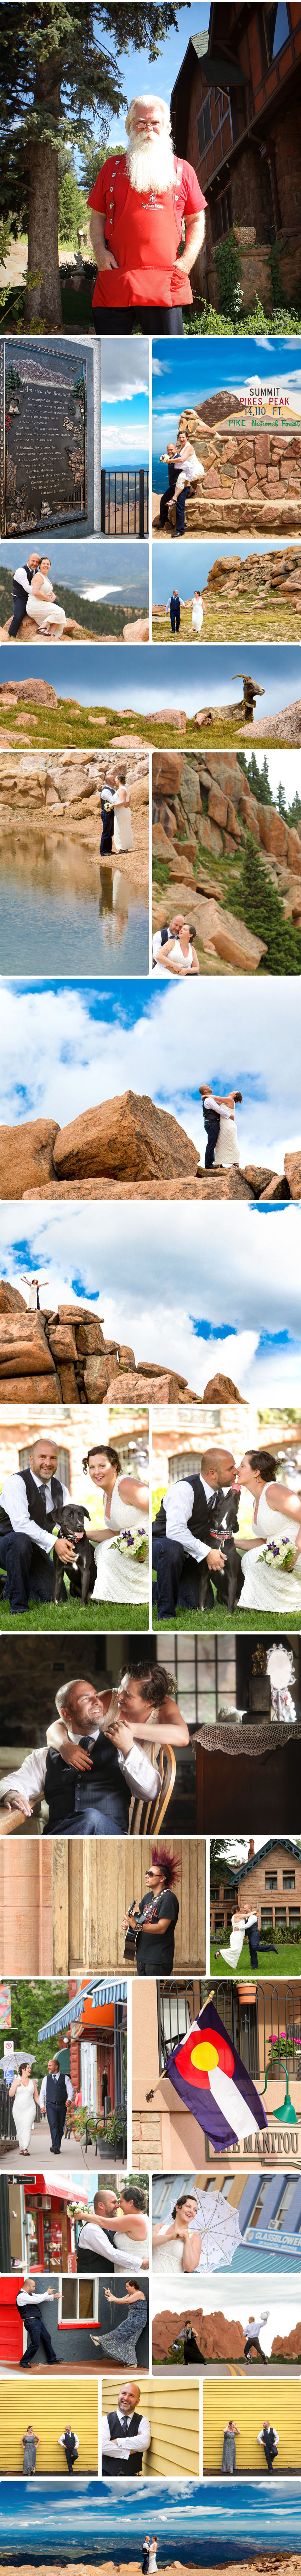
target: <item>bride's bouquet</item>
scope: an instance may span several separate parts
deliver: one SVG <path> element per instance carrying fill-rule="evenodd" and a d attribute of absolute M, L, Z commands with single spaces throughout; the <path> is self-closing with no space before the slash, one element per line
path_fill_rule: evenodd
<path fill-rule="evenodd" d="M 267 1540 L 263 1551 L 260 1555 L 258 1561 L 267 1564 L 271 1563 L 279 1573 L 290 1573 L 294 1571 L 297 1563 L 297 1553 L 289 1536 L 283 1536 L 278 1542 L 273 1538 Z"/>
<path fill-rule="evenodd" d="M 144 1526 L 142 1526 L 133 1532 L 126 1530 L 120 1533 L 117 1538 L 113 1540 L 113 1548 L 123 1556 L 131 1550 L 136 1560 L 141 1563 L 144 1563 L 148 1555 L 148 1538 Z"/>

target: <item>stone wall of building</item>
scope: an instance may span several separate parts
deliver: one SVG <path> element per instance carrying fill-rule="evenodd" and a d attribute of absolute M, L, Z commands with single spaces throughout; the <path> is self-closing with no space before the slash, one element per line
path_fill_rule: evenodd
<path fill-rule="evenodd" d="M 185 506 L 185 533 L 208 532 L 222 525 L 224 533 L 244 529 L 288 535 L 300 531 L 301 475 L 301 434 L 294 432 L 290 435 L 271 429 L 227 431 L 226 426 L 214 431 L 202 430 L 198 410 L 188 408 L 180 414 L 178 435 L 187 435 L 191 440 L 204 471 L 199 488 L 194 486 Z"/>

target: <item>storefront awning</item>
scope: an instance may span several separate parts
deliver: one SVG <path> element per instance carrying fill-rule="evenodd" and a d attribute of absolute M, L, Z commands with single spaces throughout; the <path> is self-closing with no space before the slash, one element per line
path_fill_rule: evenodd
<path fill-rule="evenodd" d="M 56 2035 L 81 2020 L 84 2005 L 89 2001 L 92 2010 L 109 2004 L 126 2001 L 127 1993 L 127 1981 L 123 1979 L 116 1981 L 95 1981 L 85 1989 L 81 1989 L 69 2000 L 68 2004 L 45 2025 L 40 2028 L 38 2034 L 39 2042 Z"/>

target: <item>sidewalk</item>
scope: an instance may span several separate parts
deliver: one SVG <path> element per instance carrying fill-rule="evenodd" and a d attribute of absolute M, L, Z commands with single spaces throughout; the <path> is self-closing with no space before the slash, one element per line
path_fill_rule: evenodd
<path fill-rule="evenodd" d="M 0 2172 L 17 2174 L 20 2181 L 31 2170 L 53 2171 L 53 2177 L 60 2168 L 64 2180 L 64 2171 L 92 2169 L 97 2176 L 99 2166 L 103 2165 L 105 2170 L 120 2165 L 121 2159 L 120 2154 L 114 2158 L 106 2149 L 106 2158 L 100 2157 L 99 2143 L 93 2143 L 86 2153 L 85 2138 L 77 2139 L 72 2132 L 63 2135 L 59 2156 L 55 2156 L 51 2150 L 51 2137 L 47 2118 L 43 2118 L 42 2122 L 34 2123 L 28 2155 L 24 2157 L 20 2152 L 18 2140 L 9 2143 L 7 2151 L 1 2141 L 0 2162 Z"/>

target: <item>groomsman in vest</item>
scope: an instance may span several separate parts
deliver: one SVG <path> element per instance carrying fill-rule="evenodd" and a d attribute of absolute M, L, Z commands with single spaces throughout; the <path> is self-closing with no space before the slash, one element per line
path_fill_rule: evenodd
<path fill-rule="evenodd" d="M 43 2348 L 43 2355 L 49 2364 L 57 2363 L 58 2356 L 55 2351 L 42 2311 L 46 2304 L 58 2299 L 58 2292 L 52 2286 L 50 2291 L 41 2292 L 40 2283 L 36 2291 L 35 2281 L 25 2277 L 23 2287 L 16 2295 L 16 2305 L 27 2332 L 27 2347 L 19 2363 L 19 2368 L 28 2371 L 41 2343 Z"/>
<path fill-rule="evenodd" d="M 53 1544 L 53 1531 L 60 1517 L 63 1505 L 71 1500 L 69 1490 L 57 1476 L 58 1447 L 46 1433 L 36 1439 L 30 1452 L 29 1467 L 4 1477 L 0 1500 L 0 1565 L 6 1568 L 5 1599 L 8 1599 L 12 1614 L 17 1615 L 28 1610 L 30 1600 L 49 1601 L 53 1596 L 53 1567 L 51 1559 Z M 65 1563 L 72 1561 L 73 1551 L 68 1541 L 59 1536 L 54 1543 L 54 1552 Z"/>
<path fill-rule="evenodd" d="M 67 2102 L 67 2090 L 65 2077 L 60 2067 L 58 2058 L 54 2058 L 48 2062 L 46 2090 L 46 2113 L 51 2135 L 51 2142 L 50 2153 L 59 2155 L 65 2122 Z"/>
<path fill-rule="evenodd" d="M 102 2453 L 104 2474 L 130 2479 L 141 2474 L 143 2453 L 149 2449 L 151 2438 L 151 2428 L 149 2418 L 139 2414 L 140 2387 L 133 2381 L 124 2384 L 119 2395 L 118 2407 L 103 2418 L 102 2427 Z M 135 2403 L 136 2399 L 138 2403 L 137 2409 Z"/>

